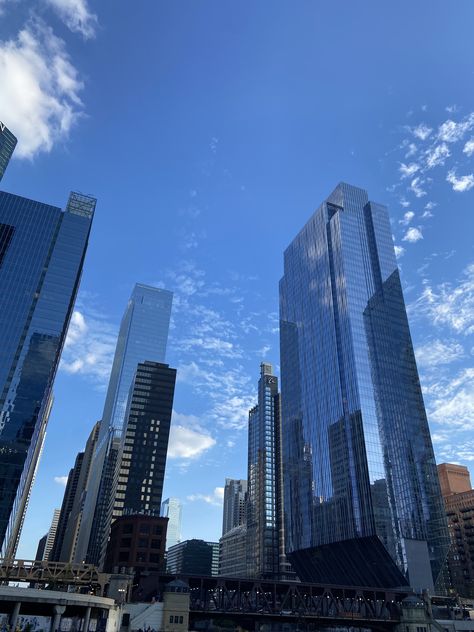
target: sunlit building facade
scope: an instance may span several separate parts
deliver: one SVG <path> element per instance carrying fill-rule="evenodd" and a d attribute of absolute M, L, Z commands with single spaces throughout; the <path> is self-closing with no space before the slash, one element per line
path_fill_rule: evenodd
<path fill-rule="evenodd" d="M 0 191 L 0 557 L 14 556 L 45 435 L 47 422 L 52 402 L 52 388 L 79 283 L 96 203 L 96 199 L 72 192 L 64 212 L 59 208 Z"/>
<path fill-rule="evenodd" d="M 284 256 L 284 275 L 280 283 L 280 329 L 284 486 L 286 547 L 295 570 L 301 579 L 326 582 L 390 587 L 408 583 L 415 588 L 431 588 L 440 575 L 450 545 L 437 471 L 412 344 L 387 209 L 369 201 L 365 190 L 342 183 L 312 216 L 287 249 Z"/>
<path fill-rule="evenodd" d="M 12 155 L 17 143 L 17 139 L 16 138 L 2 121 L 0 121 L 0 182 L 2 179 L 4 174 Z"/>

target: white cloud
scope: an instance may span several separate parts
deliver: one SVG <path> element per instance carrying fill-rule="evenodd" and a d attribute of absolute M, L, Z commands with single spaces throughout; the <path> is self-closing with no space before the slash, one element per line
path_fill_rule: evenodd
<path fill-rule="evenodd" d="M 412 220 L 415 216 L 415 213 L 412 211 L 407 211 L 404 215 L 403 219 L 398 221 L 400 222 L 399 223 L 403 225 L 408 225 Z"/>
<path fill-rule="evenodd" d="M 420 229 L 415 227 L 410 227 L 407 231 L 404 237 L 403 236 L 403 241 L 407 241 L 411 243 L 415 243 L 420 240 L 424 238 Z"/>
<path fill-rule="evenodd" d="M 444 165 L 447 158 L 451 155 L 448 147 L 446 143 L 442 143 L 439 145 L 435 146 L 426 152 L 426 164 L 429 169 L 439 166 Z"/>
<path fill-rule="evenodd" d="M 404 208 L 408 208 L 406 207 L 410 206 L 410 202 L 403 197 L 400 200 L 400 205 Z"/>
<path fill-rule="evenodd" d="M 408 146 L 408 150 L 405 155 L 405 158 L 408 158 L 412 156 L 417 152 L 417 148 L 416 144 L 412 143 L 411 142 Z"/>
<path fill-rule="evenodd" d="M 54 482 L 60 485 L 65 487 L 67 485 L 68 477 L 69 476 L 55 476 L 54 478 Z"/>
<path fill-rule="evenodd" d="M 173 410 L 168 450 L 167 454 L 170 459 L 182 459 L 189 460 L 197 458 L 216 444 L 216 440 L 201 428 L 198 418 L 192 415 L 183 415 Z"/>
<path fill-rule="evenodd" d="M 202 501 L 208 504 L 216 506 L 222 506 L 224 497 L 224 487 L 216 487 L 211 494 L 203 494 L 201 493 L 189 495 L 187 496 L 187 500 L 193 502 L 198 501 Z"/>
<path fill-rule="evenodd" d="M 438 390 L 438 395 L 431 399 L 429 405 L 429 411 L 430 419 L 444 427 L 457 427 L 458 429 L 472 431 L 472 421 L 474 418 L 474 369 L 464 369 L 455 377 L 435 386 L 434 391 Z"/>
<path fill-rule="evenodd" d="M 432 131 L 432 128 L 429 128 L 426 124 L 422 123 L 411 130 L 414 136 L 418 138 L 423 141 L 427 139 L 430 135 Z"/>
<path fill-rule="evenodd" d="M 422 188 L 424 181 L 422 180 L 418 177 L 415 177 L 411 182 L 410 186 L 410 190 L 414 193 L 417 198 L 419 198 L 425 195 L 426 195 L 426 191 Z"/>
<path fill-rule="evenodd" d="M 450 119 L 441 124 L 438 131 L 438 138 L 442 141 L 453 143 L 461 140 L 468 130 L 469 131 L 474 125 L 474 113 L 472 113 L 460 122 L 456 122 Z"/>
<path fill-rule="evenodd" d="M 401 246 L 395 245 L 394 248 L 397 259 L 402 257 L 404 255 L 405 251 L 405 249 Z"/>
<path fill-rule="evenodd" d="M 420 166 L 416 163 L 404 164 L 406 163 L 400 163 L 399 171 L 400 171 L 402 179 L 408 177 L 410 177 L 416 173 L 420 168 Z"/>
<path fill-rule="evenodd" d="M 50 7 L 54 9 L 60 18 L 71 31 L 79 33 L 86 39 L 94 38 L 97 27 L 97 16 L 90 11 L 87 0 L 44 0 Z"/>
<path fill-rule="evenodd" d="M 474 153 L 474 138 L 472 138 L 468 141 L 467 141 L 463 149 L 463 152 L 469 157 L 473 155 Z"/>
<path fill-rule="evenodd" d="M 409 307 L 409 311 L 415 317 L 423 316 L 436 326 L 445 326 L 457 333 L 462 333 L 466 335 L 474 333 L 474 264 L 470 264 L 466 269 L 460 282 L 455 286 L 446 282 L 434 288 L 429 285 L 425 286 L 419 299 Z"/>
<path fill-rule="evenodd" d="M 431 368 L 451 363 L 464 357 L 464 350 L 461 344 L 452 341 L 450 342 L 444 342 L 438 339 L 436 339 L 416 348 L 415 353 L 419 367 L 427 368 Z"/>
<path fill-rule="evenodd" d="M 107 385 L 115 351 L 117 332 L 117 328 L 112 324 L 101 314 L 86 306 L 82 299 L 78 303 L 78 308 L 73 312 L 70 323 L 60 364 L 60 370 L 70 374 L 79 374 L 87 377 L 103 388 Z"/>
<path fill-rule="evenodd" d="M 459 192 L 464 192 L 470 190 L 474 185 L 474 175 L 470 174 L 457 177 L 454 169 L 448 172 L 446 179 L 451 184 L 454 191 Z"/>
<path fill-rule="evenodd" d="M 82 105 L 79 95 L 83 85 L 66 51 L 64 42 L 53 33 L 52 29 L 36 18 L 30 21 L 19 33 L 16 39 L 0 42 L 0 108 L 2 119 L 19 140 L 15 155 L 21 158 L 32 158 L 40 152 L 50 152 L 55 143 L 67 138 L 72 127 L 81 115 Z"/>

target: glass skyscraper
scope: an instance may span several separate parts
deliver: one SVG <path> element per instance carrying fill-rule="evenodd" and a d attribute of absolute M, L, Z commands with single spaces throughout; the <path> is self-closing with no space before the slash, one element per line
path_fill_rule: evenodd
<path fill-rule="evenodd" d="M 342 182 L 312 216 L 284 253 L 284 275 L 280 283 L 280 325 L 283 451 L 286 549 L 300 579 L 333 583 L 392 587 L 408 583 L 415 588 L 430 587 L 439 577 L 450 544 L 435 461 L 410 334 L 387 209 L 369 201 L 365 191 Z"/>
<path fill-rule="evenodd" d="M 273 373 L 272 364 L 261 363 L 261 374 L 258 385 L 258 404 L 249 411 L 248 434 L 248 480 L 247 503 L 247 576 L 269 579 L 277 579 L 288 573 L 284 551 L 283 537 L 281 447 L 280 397 L 278 389 L 278 379 Z"/>
<path fill-rule="evenodd" d="M 0 191 L 0 534 L 1 556 L 14 557 L 31 487 L 43 443 L 47 421 L 52 401 L 52 387 L 79 283 L 96 202 L 93 198 L 77 193 L 71 193 L 65 210 Z"/>
<path fill-rule="evenodd" d="M 168 524 L 166 540 L 166 548 L 168 549 L 181 541 L 182 502 L 177 498 L 170 497 L 161 503 L 161 517 L 168 517 Z"/>
<path fill-rule="evenodd" d="M 125 422 L 128 398 L 138 364 L 145 361 L 164 362 L 166 351 L 173 295 L 171 291 L 136 283 L 121 322 L 103 413 L 97 446 L 92 465 L 75 556 L 76 561 L 86 560 L 95 563 L 99 562 L 106 530 L 105 520 L 109 509 L 111 489 L 109 482 L 113 476 L 110 460 L 116 459 L 118 445 Z"/>
<path fill-rule="evenodd" d="M 2 179 L 10 159 L 12 155 L 17 143 L 17 139 L 10 131 L 2 121 L 0 121 L 0 182 Z"/>

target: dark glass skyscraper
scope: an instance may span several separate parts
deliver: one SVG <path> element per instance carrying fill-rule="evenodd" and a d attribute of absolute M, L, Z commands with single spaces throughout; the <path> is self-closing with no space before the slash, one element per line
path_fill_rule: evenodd
<path fill-rule="evenodd" d="M 65 210 L 0 191 L 0 532 L 1 556 L 13 556 L 17 545 L 24 514 L 43 441 L 52 399 L 52 387 L 78 287 L 96 202 L 93 198 L 72 192 Z"/>
<path fill-rule="evenodd" d="M 246 523 L 247 493 L 247 480 L 233 479 L 226 478 L 225 482 L 223 504 L 223 517 L 222 536 L 237 526 Z"/>
<path fill-rule="evenodd" d="M 10 159 L 12 155 L 17 143 L 17 139 L 10 131 L 2 121 L 0 121 L 0 182 L 2 179 Z"/>
<path fill-rule="evenodd" d="M 396 586 L 408 581 L 415 588 L 428 587 L 438 578 L 448 550 L 449 540 L 435 461 L 409 329 L 387 210 L 369 201 L 365 190 L 341 183 L 314 214 L 284 253 L 284 275 L 280 283 L 280 324 L 284 485 L 287 551 L 300 579 L 346 584 Z"/>
<path fill-rule="evenodd" d="M 279 505 L 281 464 L 280 451 L 280 396 L 278 390 L 278 382 L 270 364 L 262 363 L 260 380 L 258 386 L 258 404 L 249 411 L 248 440 L 248 470 L 247 533 L 248 543 L 247 558 L 248 576 L 272 579 L 278 578 L 280 571 L 280 526 L 282 518 Z"/>
<path fill-rule="evenodd" d="M 126 514 L 145 513 L 159 517 L 160 513 L 175 386 L 176 370 L 164 364 L 152 362 L 145 362 L 138 365 L 131 391 L 126 422 L 119 459 L 118 483 L 115 487 L 115 496 L 113 506 L 113 518 Z"/>

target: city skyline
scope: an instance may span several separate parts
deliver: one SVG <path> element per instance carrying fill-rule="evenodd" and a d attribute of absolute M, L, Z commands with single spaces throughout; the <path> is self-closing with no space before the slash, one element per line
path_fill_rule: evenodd
<path fill-rule="evenodd" d="M 35 42 L 35 56 L 54 72 L 46 36 L 49 27 L 58 39 L 56 51 L 75 80 L 67 84 L 72 92 L 48 94 L 57 81 L 41 84 L 38 95 L 52 96 L 56 107 L 52 118 L 35 117 L 39 104 L 19 103 L 7 89 L 0 96 L 0 119 L 19 139 L 15 157 L 2 181 L 2 188 L 61 206 L 65 187 L 91 191 L 101 201 L 77 303 L 55 388 L 55 399 L 44 453 L 23 533 L 46 532 L 53 508 L 60 506 L 64 480 L 95 422 L 100 416 L 122 310 L 136 281 L 165 287 L 176 293 L 167 361 L 179 371 L 165 493 L 183 500 L 183 537 L 219 538 L 224 477 L 246 478 L 246 412 L 256 399 L 256 365 L 262 360 L 278 366 L 277 282 L 282 272 L 282 251 L 325 196 L 341 179 L 362 186 L 389 208 L 419 367 L 438 461 L 459 461 L 471 467 L 474 450 L 469 424 L 473 414 L 472 367 L 472 152 L 472 86 L 461 78 L 470 75 L 470 59 L 460 45 L 467 37 L 472 7 L 463 2 L 458 12 L 404 2 L 395 7 L 302 4 L 297 11 L 264 3 L 253 9 L 251 21 L 244 7 L 220 7 L 216 2 L 190 8 L 186 18 L 176 8 L 147 5 L 131 15 L 122 4 L 114 9 L 86 1 L 89 31 L 71 30 L 48 5 L 32 22 L 25 3 L 6 3 L 2 15 L 3 39 L 0 43 L 0 79 L 9 78 L 8 63 L 13 59 L 32 59 L 27 43 Z M 124 24 L 135 36 L 119 74 L 109 60 L 122 57 Z M 416 39 L 422 28 L 425 46 L 409 51 L 399 40 Z M 20 547 L 25 558 L 34 555 L 37 533 Z M 115 97 L 126 73 L 130 81 L 119 109 Z M 60 127 L 61 117 L 71 103 L 73 124 Z M 345 84 L 345 98 L 336 98 L 340 82 Z M 23 28 L 32 38 L 17 37 Z M 339 45 L 334 47 L 334 24 Z"/>

